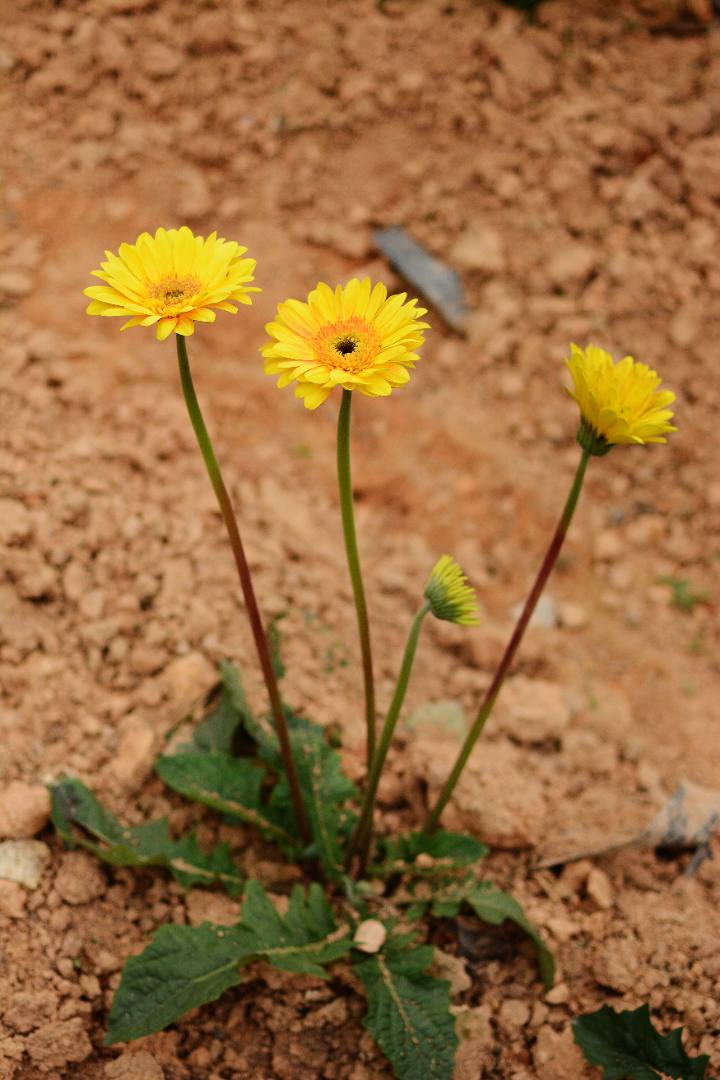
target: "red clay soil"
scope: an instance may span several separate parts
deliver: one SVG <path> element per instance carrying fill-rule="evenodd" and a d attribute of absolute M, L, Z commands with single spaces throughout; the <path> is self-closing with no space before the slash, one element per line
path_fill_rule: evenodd
<path fill-rule="evenodd" d="M 362 701 L 353 611 L 338 519 L 333 457 L 336 399 L 311 414 L 263 373 L 258 350 L 278 300 L 364 273 L 401 286 L 373 247 L 372 228 L 398 224 L 463 275 L 472 309 L 466 340 L 446 331 L 437 312 L 413 380 L 389 399 L 356 400 L 353 440 L 358 525 L 376 646 L 380 705 L 388 704 L 407 628 L 430 566 L 444 550 L 455 553 L 479 591 L 484 618 L 477 630 L 433 624 L 424 636 L 405 714 L 428 702 L 458 702 L 472 715 L 546 544 L 576 463 L 576 408 L 562 391 L 567 344 L 592 340 L 650 363 L 677 392 L 678 432 L 666 447 L 621 449 L 593 462 L 576 519 L 540 624 L 531 630 L 486 736 L 444 821 L 490 842 L 487 876 L 516 894 L 557 952 L 558 984 L 546 995 L 526 944 L 495 930 L 479 935 L 470 956 L 452 923 L 435 930 L 464 1041 L 458 1056 L 457 1079 L 568 1080 L 590 1076 L 572 1042 L 570 1018 L 606 1003 L 629 1009 L 647 1000 L 660 1027 L 687 1025 L 686 1044 L 720 1069 L 720 868 L 709 860 L 688 877 L 688 859 L 632 850 L 540 872 L 532 867 L 543 853 L 593 847 L 642 827 L 683 780 L 718 789 L 718 408 L 720 136 L 720 35 L 701 5 L 545 2 L 535 23 L 492 1 L 130 0 L 3 0 L 0 50 L 2 141 L 0 268 L 0 685 L 0 834 L 38 837 L 49 857 L 36 889 L 0 880 L 0 1077 L 11 1078 L 381 1080 L 390 1070 L 362 1027 L 363 999 L 340 968 L 327 984 L 255 966 L 242 987 L 132 1048 L 102 1048 L 107 1012 L 124 963 L 162 923 L 232 920 L 238 905 L 212 892 L 184 892 L 161 873 L 112 871 L 61 845 L 48 826 L 43 784 L 65 773 L 81 778 L 128 823 L 168 814 L 176 830 L 199 820 L 202 839 L 228 838 L 245 866 L 280 895 L 295 875 L 248 832 L 228 829 L 169 793 L 152 774 L 153 758 L 176 721 L 212 686 L 219 658 L 241 663 L 255 699 L 263 701 L 231 559 L 178 389 L 173 343 L 84 314 L 83 290 L 104 251 L 163 223 L 239 239 L 258 261 L 255 305 L 200 329 L 189 343 L 197 382 L 237 506 L 265 615 L 285 613 L 286 697 L 313 719 L 339 729 L 350 773 L 362 775 Z M 436 718 L 403 726 L 380 794 L 387 831 L 416 824 L 457 745 L 457 729 Z M 686 580 L 698 600 L 682 611 L 666 579 Z"/>

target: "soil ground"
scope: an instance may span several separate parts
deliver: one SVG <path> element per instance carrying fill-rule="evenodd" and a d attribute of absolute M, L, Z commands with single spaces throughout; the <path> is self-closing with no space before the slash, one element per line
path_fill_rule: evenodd
<path fill-rule="evenodd" d="M 634 849 L 539 872 L 540 855 L 597 846 L 643 827 L 682 781 L 719 788 L 717 618 L 720 499 L 717 450 L 720 149 L 720 36 L 703 5 L 546 2 L 534 23 L 490 0 L 342 2 L 200 0 L 2 0 L 0 252 L 0 615 L 0 818 L 13 810 L 50 850 L 38 888 L 0 881 L 0 1077 L 16 1078 L 379 1080 L 390 1072 L 361 1025 L 363 1001 L 340 971 L 328 985 L 256 967 L 244 986 L 131 1049 L 102 1047 L 105 1020 L 123 962 L 161 923 L 233 918 L 233 901 L 172 885 L 161 873 L 113 872 L 62 848 L 49 827 L 38 786 L 64 773 L 80 777 L 129 823 L 166 814 L 178 830 L 197 820 L 208 839 L 216 826 L 152 779 L 152 759 L 176 720 L 211 687 L 219 658 L 241 663 L 255 698 L 262 701 L 230 556 L 178 391 L 172 343 L 84 315 L 83 290 L 104 251 L 164 223 L 239 239 L 259 261 L 254 306 L 200 330 L 190 342 L 196 379 L 239 512 L 265 614 L 285 613 L 286 697 L 310 717 L 340 730 L 348 769 L 362 775 L 362 707 L 354 619 L 338 521 L 333 458 L 335 400 L 311 415 L 263 374 L 258 351 L 278 300 L 364 273 L 401 287 L 374 247 L 373 228 L 399 224 L 463 275 L 472 310 L 465 339 L 448 331 L 437 313 L 412 382 L 387 400 L 357 399 L 352 437 L 359 532 L 375 638 L 380 703 L 388 703 L 407 627 L 431 563 L 446 550 L 456 554 L 481 594 L 482 625 L 474 630 L 432 625 L 423 640 L 406 713 L 430 702 L 457 702 L 472 716 L 554 524 L 577 458 L 575 406 L 562 391 L 567 344 L 592 340 L 650 363 L 676 391 L 678 432 L 666 447 L 620 449 L 595 462 L 540 625 L 531 629 L 501 703 L 445 821 L 489 841 L 488 877 L 514 891 L 557 952 L 558 986 L 544 995 L 531 954 L 515 937 L 448 925 L 432 930 L 453 981 L 462 1044 L 457 1079 L 554 1080 L 590 1077 L 571 1041 L 570 1018 L 605 1003 L 628 1008 L 647 1001 L 663 1029 L 685 1023 L 687 1047 L 720 1065 L 720 868 L 709 859 L 688 875 L 689 858 Z M 381 795 L 385 829 L 413 825 L 458 743 L 446 708 L 402 730 Z M 287 891 L 288 871 L 249 835 L 227 832 L 245 864 L 275 892 Z M 668 578 L 688 582 L 695 599 L 682 610 Z"/>

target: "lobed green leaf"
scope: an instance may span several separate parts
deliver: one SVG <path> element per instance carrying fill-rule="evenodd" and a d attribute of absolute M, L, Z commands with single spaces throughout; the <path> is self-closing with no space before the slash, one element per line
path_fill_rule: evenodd
<path fill-rule="evenodd" d="M 51 787 L 51 815 L 54 826 L 64 841 L 70 845 L 83 847 L 108 864 L 120 867 L 165 867 L 183 886 L 222 884 L 232 896 L 240 893 L 244 879 L 234 862 L 227 844 L 219 845 L 207 853 L 201 849 L 193 833 L 176 840 L 170 837 L 167 820 L 163 819 L 133 827 L 123 826 L 79 780 L 65 779 Z"/>
<path fill-rule="evenodd" d="M 198 927 L 162 926 L 144 952 L 128 961 L 112 1006 L 106 1044 L 127 1041 L 163 1029 L 190 1009 L 214 1000 L 228 988 L 241 982 L 241 966 L 261 957 L 275 966 L 291 972 L 326 977 L 324 966 L 349 953 L 353 944 L 346 927 L 337 927 L 332 911 L 319 885 L 310 885 L 307 895 L 299 885 L 293 890 L 286 915 L 281 917 L 259 883 L 250 880 L 247 885 L 239 923 L 230 927 L 220 927 L 205 923 Z"/>
<path fill-rule="evenodd" d="M 458 1041 L 450 1008 L 450 983 L 429 976 L 426 971 L 432 960 L 433 948 L 413 945 L 410 935 L 398 935 L 389 939 L 380 953 L 353 963 L 353 969 L 363 984 L 368 998 L 368 1010 L 363 1023 L 393 1065 L 398 1080 L 451 1080 L 455 1053 Z"/>
<path fill-rule="evenodd" d="M 649 1008 L 646 1003 L 635 1010 L 618 1012 L 606 1005 L 595 1012 L 577 1018 L 572 1024 L 574 1036 L 588 1063 L 603 1068 L 602 1080 L 656 1080 L 663 1076 L 686 1080 L 704 1080 L 710 1058 L 705 1055 L 689 1057 L 682 1046 L 682 1027 L 674 1029 L 667 1036 L 661 1036 L 654 1027 L 650 1018 Z"/>

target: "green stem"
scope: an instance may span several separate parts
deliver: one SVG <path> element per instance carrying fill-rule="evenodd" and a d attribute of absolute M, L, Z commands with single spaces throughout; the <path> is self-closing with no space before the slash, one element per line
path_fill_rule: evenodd
<path fill-rule="evenodd" d="M 233 509 L 202 414 L 193 383 L 185 339 L 176 333 L 177 351 L 181 383 L 188 412 L 207 471 L 228 535 L 239 576 L 247 612 L 254 639 L 258 657 L 269 696 L 271 709 L 300 834 L 306 844 L 310 843 L 311 835 L 290 742 L 289 734 L 267 639 L 256 598 L 250 572 Z"/>
<path fill-rule="evenodd" d="M 377 791 L 383 768 L 405 697 L 418 643 L 422 622 L 430 610 L 430 603 L 425 603 L 415 616 L 410 629 L 395 690 L 372 762 L 361 812 L 348 850 L 348 862 L 352 860 L 355 851 L 360 850 L 360 876 L 367 865 L 373 833 L 373 812 Z"/>
<path fill-rule="evenodd" d="M 354 516 L 350 458 L 350 442 L 349 438 L 352 396 L 352 391 L 343 389 L 338 419 L 337 438 L 337 468 L 340 506 L 347 559 L 357 616 L 358 629 L 362 659 L 365 699 L 367 751 L 367 768 L 371 768 L 375 750 L 376 727 L 375 714 L 375 699 L 372 654 L 367 609 L 357 543 Z"/>
<path fill-rule="evenodd" d="M 437 827 L 444 808 L 449 800 L 500 693 L 507 674 L 537 603 L 557 559 L 565 538 L 578 501 L 591 451 L 584 448 L 565 506 L 544 559 L 492 681 L 481 704 L 475 720 L 467 736 L 456 761 L 423 828 L 424 833 L 433 833 Z"/>

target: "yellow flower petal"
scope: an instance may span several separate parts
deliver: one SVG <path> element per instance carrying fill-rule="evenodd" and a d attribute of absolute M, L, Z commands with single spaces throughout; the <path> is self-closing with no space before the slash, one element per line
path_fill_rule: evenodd
<path fill-rule="evenodd" d="M 678 429 L 669 422 L 674 414 L 666 407 L 676 399 L 671 391 L 658 389 L 661 380 L 655 371 L 627 356 L 616 362 L 605 350 L 591 344 L 584 350 L 572 343 L 570 355 L 566 360 L 574 386 L 565 388 L 579 406 L 582 422 L 578 437 L 583 445 L 593 446 L 593 453 L 603 453 L 613 445 L 666 441 L 663 436 Z"/>
<path fill-rule="evenodd" d="M 156 337 L 162 341 L 173 332 L 186 336 L 193 334 L 195 322 L 214 322 L 217 309 L 236 314 L 238 310 L 237 304 L 251 304 L 250 293 L 260 291 L 249 284 L 253 279 L 256 261 L 243 257 L 247 249 L 233 241 L 227 241 L 213 233 L 208 237 L 195 236 L 186 225 L 178 229 L 158 228 L 154 235 L 142 232 L 134 244 L 122 243 L 116 255 L 108 251 L 100 269 L 91 272 L 104 283 L 88 287 L 84 292 L 92 300 L 86 310 L 89 315 L 125 316 L 124 328 L 157 324 Z"/>
<path fill-rule="evenodd" d="M 409 372 L 418 358 L 415 350 L 422 345 L 428 324 L 419 320 L 427 313 L 413 300 L 408 302 L 405 292 L 388 297 L 384 284 L 354 278 L 347 285 L 334 288 L 321 281 L 309 295 L 306 302 L 290 299 L 278 305 L 276 317 L 264 327 L 270 339 L 261 350 L 266 374 L 280 375 L 277 386 L 287 386 L 292 380 L 297 383 L 296 393 L 309 408 L 315 408 L 325 400 L 333 388 L 338 386 L 372 396 L 386 396 L 409 380 Z"/>

